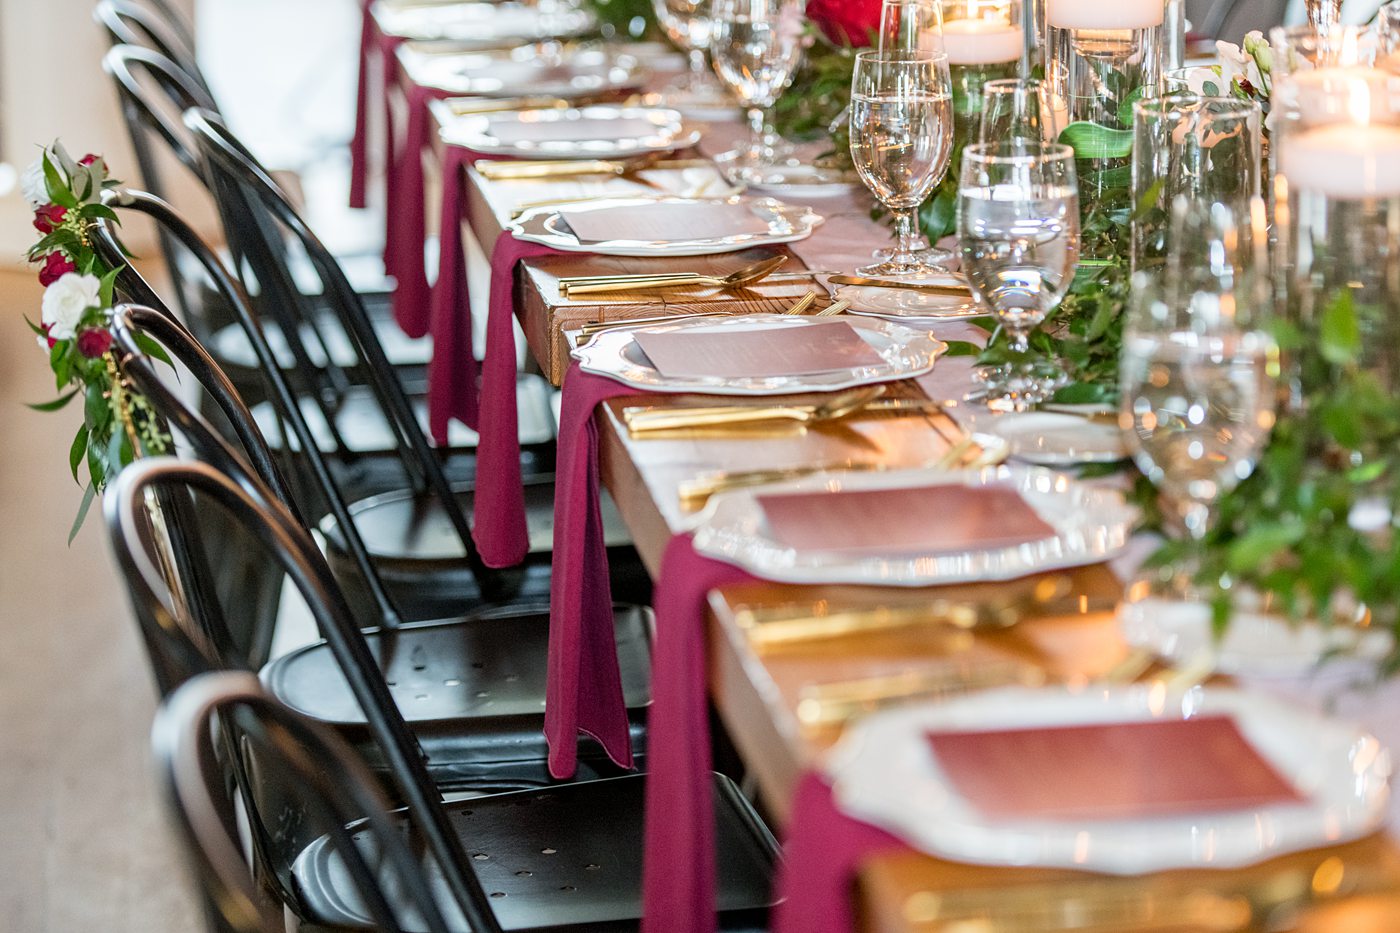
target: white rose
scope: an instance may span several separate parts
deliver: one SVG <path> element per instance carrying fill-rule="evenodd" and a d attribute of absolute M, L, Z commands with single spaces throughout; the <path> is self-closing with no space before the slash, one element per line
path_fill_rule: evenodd
<path fill-rule="evenodd" d="M 87 310 L 99 304 L 100 280 L 94 276 L 68 272 L 47 287 L 42 299 L 42 322 L 50 326 L 49 335 L 58 340 L 71 339 L 75 334 L 76 328 Z"/>
<path fill-rule="evenodd" d="M 42 159 L 37 159 L 24 170 L 20 177 L 19 183 L 22 194 L 32 209 L 36 209 L 50 202 L 45 179 Z"/>

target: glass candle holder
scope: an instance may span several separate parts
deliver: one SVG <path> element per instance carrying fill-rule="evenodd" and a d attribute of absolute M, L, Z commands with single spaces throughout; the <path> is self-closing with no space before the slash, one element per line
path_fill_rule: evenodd
<path fill-rule="evenodd" d="M 1242 210 L 1261 193 L 1261 111 L 1258 103 L 1231 97 L 1203 97 L 1187 92 L 1140 100 L 1134 106 L 1132 174 L 1132 240 L 1131 263 L 1133 271 L 1160 276 L 1171 245 L 1170 208 L 1182 197 L 1192 206 L 1222 204 L 1233 210 Z"/>
<path fill-rule="evenodd" d="M 1122 0 L 1110 4 L 1095 0 L 1046 0 L 1046 76 L 1054 107 L 1064 113 L 1061 141 L 1073 147 L 1077 157 L 1084 236 L 1080 258 L 1097 260 L 1119 254 L 1127 248 L 1128 231 L 1116 219 L 1130 208 L 1130 165 L 1133 100 L 1154 94 L 1162 74 L 1162 38 L 1165 20 L 1165 0 Z"/>
<path fill-rule="evenodd" d="M 1296 72 L 1328 67 L 1371 66 L 1375 61 L 1377 44 L 1368 35 L 1368 27 L 1335 25 L 1321 29 L 1308 24 L 1288 27 L 1276 27 L 1270 31 L 1270 44 L 1273 51 L 1273 77 L 1275 82 Z"/>
<path fill-rule="evenodd" d="M 1354 364 L 1374 374 L 1392 395 L 1400 396 L 1400 276 L 1400 77 L 1380 69 L 1353 67 L 1323 67 L 1296 73 L 1275 85 L 1276 118 L 1273 147 L 1276 154 L 1275 213 L 1289 314 L 1309 330 L 1332 334 L 1354 352 Z"/>
<path fill-rule="evenodd" d="M 976 136 L 980 120 L 983 87 L 990 81 L 1012 78 L 1018 74 L 1025 49 L 1025 39 L 1022 21 L 1022 0 L 998 0 L 988 3 L 977 0 L 942 0 L 942 44 L 948 59 L 954 98 L 955 127 L 958 143 L 965 143 Z M 953 163 L 957 164 L 961 151 L 954 151 Z"/>

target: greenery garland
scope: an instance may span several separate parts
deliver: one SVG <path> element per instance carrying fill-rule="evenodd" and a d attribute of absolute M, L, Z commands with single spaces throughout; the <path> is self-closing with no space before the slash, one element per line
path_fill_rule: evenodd
<path fill-rule="evenodd" d="M 40 264 L 39 279 L 45 288 L 39 324 L 26 320 L 47 355 L 59 395 L 54 401 L 29 406 L 38 411 L 58 411 L 81 399 L 84 419 L 70 447 L 69 466 L 75 481 L 86 488 L 69 536 L 71 543 L 95 498 L 122 469 L 138 457 L 169 452 L 172 441 L 145 397 L 134 390 L 120 373 L 112 353 L 113 337 L 111 331 L 114 283 L 120 268 L 109 267 L 93 249 L 92 231 L 99 218 L 118 224 L 116 213 L 102 203 L 102 192 L 120 184 L 109 177 L 103 158 L 90 154 L 75 162 L 57 142 L 27 169 L 21 180 L 22 191 L 35 212 L 34 226 L 43 236 L 26 254 L 31 263 Z M 168 362 L 165 352 L 147 338 L 139 338 L 145 351 Z"/>

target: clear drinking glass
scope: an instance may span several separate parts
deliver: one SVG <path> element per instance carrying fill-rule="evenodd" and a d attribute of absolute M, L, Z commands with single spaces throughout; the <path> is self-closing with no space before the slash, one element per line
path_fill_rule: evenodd
<path fill-rule="evenodd" d="M 1034 79 L 1000 79 L 984 84 L 978 141 L 982 143 L 1013 142 L 1053 142 L 1058 138 L 1061 127 L 1057 116 L 1050 104 L 1048 92 L 1043 81 Z"/>
<path fill-rule="evenodd" d="M 1049 398 L 1066 380 L 1060 363 L 1032 352 L 1028 336 L 1062 300 L 1073 280 L 1079 249 L 1079 207 L 1074 151 L 1067 145 L 1034 141 L 976 144 L 964 150 L 958 194 L 957 223 L 963 271 L 978 302 L 989 309 L 1000 322 L 1016 360 L 1007 365 L 984 370 L 978 374 L 988 389 L 987 405 L 997 411 L 1023 411 Z"/>
<path fill-rule="evenodd" d="M 1325 28 L 1306 25 L 1273 28 L 1269 34 L 1273 57 L 1271 78 L 1274 85 L 1294 73 L 1328 67 L 1369 66 L 1375 62 L 1376 46 L 1368 35 L 1369 27 L 1336 24 Z"/>
<path fill-rule="evenodd" d="M 953 135 L 951 87 L 946 57 L 941 53 L 867 51 L 858 53 L 852 81 L 850 132 L 850 150 L 858 176 L 879 201 L 895 215 L 898 243 L 891 258 L 856 270 L 863 275 L 897 276 L 916 275 L 929 270 L 916 253 L 917 211 L 945 174 L 951 154 Z"/>
<path fill-rule="evenodd" d="M 882 5 L 880 32 L 876 48 L 888 52 L 920 53 L 931 56 L 942 51 L 942 8 L 940 0 L 884 0 Z"/>
<path fill-rule="evenodd" d="M 710 0 L 652 0 L 652 6 L 658 22 L 672 43 L 686 53 L 690 69 L 662 91 L 663 95 L 669 105 L 681 108 L 705 109 L 732 106 L 732 102 L 715 80 L 706 63 L 706 54 L 710 46 L 711 33 Z"/>
<path fill-rule="evenodd" d="M 1261 192 L 1262 113 L 1258 102 L 1231 97 L 1208 97 L 1186 92 L 1139 100 L 1134 104 L 1132 166 L 1132 270 L 1161 274 L 1170 251 L 1171 207 L 1182 196 L 1204 207 L 1219 202 L 1243 211 Z"/>
<path fill-rule="evenodd" d="M 1173 208 L 1174 243 L 1165 279 L 1136 274 L 1125 326 L 1120 370 L 1121 420 L 1136 465 L 1161 492 L 1169 513 L 1176 517 L 1189 540 L 1198 544 L 1209 531 L 1217 501 L 1251 474 L 1275 421 L 1280 366 L 1277 345 L 1266 328 L 1272 313 L 1267 274 L 1263 204 L 1256 199 L 1246 213 L 1220 203 L 1205 208 L 1180 197 Z M 1200 551 L 1195 547 L 1166 580 L 1154 580 L 1155 595 L 1191 599 Z"/>
<path fill-rule="evenodd" d="M 768 180 L 766 171 L 790 155 L 791 149 L 772 129 L 766 113 L 790 82 L 801 59 L 803 48 L 805 0 L 712 0 L 711 54 L 716 73 L 732 89 L 747 111 L 752 138 L 747 146 L 719 155 L 715 161 L 735 180 L 759 185 Z"/>

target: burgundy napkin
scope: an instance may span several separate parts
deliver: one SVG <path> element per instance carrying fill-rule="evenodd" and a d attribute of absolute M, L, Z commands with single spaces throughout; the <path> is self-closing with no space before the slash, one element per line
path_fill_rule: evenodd
<path fill-rule="evenodd" d="M 598 405 L 609 398 L 636 393 L 636 389 L 604 376 L 583 372 L 576 362 L 569 367 L 564 380 L 555 478 L 553 563 L 552 567 L 545 726 L 551 775 L 562 780 L 574 775 L 579 731 L 596 738 L 610 757 L 622 767 L 633 767 L 628 720 L 617 660 L 609 570 L 599 500 L 598 436 L 594 414 Z"/>
<path fill-rule="evenodd" d="M 446 446 L 449 420 L 454 417 L 475 430 L 478 426 L 477 367 L 472 345 L 472 324 L 468 296 L 468 288 L 460 225 L 465 207 L 465 166 L 471 162 L 472 153 L 457 147 L 447 147 L 444 161 L 440 213 L 440 249 L 438 277 L 431 291 L 428 329 L 433 338 L 433 351 L 428 368 L 428 400 L 430 431 L 438 445 Z"/>
<path fill-rule="evenodd" d="M 362 0 L 362 17 L 359 52 L 354 134 L 350 143 L 351 173 L 349 203 L 352 208 L 364 208 L 366 204 L 366 194 L 368 175 L 367 155 L 369 78 L 370 62 L 378 33 L 370 10 L 373 0 Z"/>
<path fill-rule="evenodd" d="M 520 458 L 517 401 L 517 367 L 514 320 L 514 270 L 518 260 L 559 253 L 549 247 L 516 239 L 510 232 L 503 232 L 498 238 L 492 252 L 488 318 L 479 407 L 479 436 L 473 535 L 485 563 L 492 567 L 510 567 L 523 562 L 529 550 Z"/>
<path fill-rule="evenodd" d="M 772 918 L 773 933 L 850 933 L 856 928 L 852 897 L 856 871 L 863 860 L 881 852 L 904 848 L 904 844 L 881 829 L 848 816 L 837 809 L 830 786 L 818 774 L 810 772 L 802 777 L 793 800 L 777 883 L 778 904 Z"/>
<path fill-rule="evenodd" d="M 656 635 L 652 666 L 652 705 L 649 718 L 644 852 L 642 933 L 714 933 L 716 867 L 708 712 L 705 616 L 707 593 L 716 587 L 755 580 L 747 572 L 735 566 L 706 558 L 694 552 L 690 535 L 678 535 L 667 545 L 655 591 Z"/>
<path fill-rule="evenodd" d="M 385 35 L 379 31 L 371 12 L 372 0 L 365 0 L 363 7 L 360 53 L 360 63 L 357 91 L 355 131 L 350 144 L 351 158 L 350 204 L 352 208 L 365 208 L 369 172 L 368 153 L 368 106 L 370 97 L 377 92 L 382 100 L 384 112 L 385 154 L 384 167 L 388 178 L 391 171 L 395 149 L 392 113 L 388 103 L 387 86 L 395 72 L 396 62 L 395 51 L 403 40 L 399 37 Z M 371 62 L 376 50 L 380 56 L 379 83 L 377 88 L 371 88 Z M 386 184 L 386 194 L 392 195 L 392 184 Z M 395 215 L 390 211 L 387 216 L 392 219 Z"/>
<path fill-rule="evenodd" d="M 386 271 L 395 278 L 396 286 L 393 298 L 393 313 L 400 327 L 411 337 L 421 337 L 428 331 L 430 290 L 425 271 L 424 243 L 426 234 L 426 216 L 423 162 L 423 150 L 428 145 L 432 122 L 428 102 L 447 96 L 445 91 L 413 84 L 407 94 L 408 119 L 404 138 L 387 170 L 386 181 L 388 207 L 384 258 Z"/>

